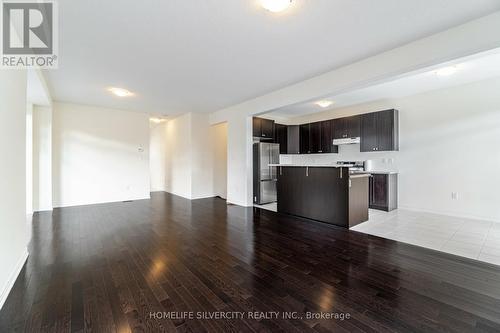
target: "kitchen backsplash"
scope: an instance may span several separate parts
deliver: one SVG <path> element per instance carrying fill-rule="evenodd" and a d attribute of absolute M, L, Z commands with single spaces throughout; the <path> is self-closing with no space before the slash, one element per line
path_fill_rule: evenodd
<path fill-rule="evenodd" d="M 285 164 L 312 165 L 317 165 L 334 164 L 338 161 L 362 161 L 371 160 L 373 166 L 372 170 L 394 171 L 398 171 L 397 162 L 398 152 L 390 151 L 392 152 L 360 152 L 360 144 L 354 144 L 352 145 L 345 145 L 339 146 L 339 154 L 318 154 L 296 155 L 280 155 L 280 163 Z"/>

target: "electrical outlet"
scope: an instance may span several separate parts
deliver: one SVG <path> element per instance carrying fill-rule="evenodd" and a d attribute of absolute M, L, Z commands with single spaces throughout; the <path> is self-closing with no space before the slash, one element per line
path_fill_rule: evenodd
<path fill-rule="evenodd" d="M 393 164 L 394 162 L 394 158 L 389 158 L 388 161 L 389 164 Z"/>
<path fill-rule="evenodd" d="M 456 192 L 452 192 L 451 195 L 452 200 L 458 200 L 458 193 Z"/>

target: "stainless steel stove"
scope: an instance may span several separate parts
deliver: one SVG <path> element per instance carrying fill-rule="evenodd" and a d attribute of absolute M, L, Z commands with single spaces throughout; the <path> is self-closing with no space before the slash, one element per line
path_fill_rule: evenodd
<path fill-rule="evenodd" d="M 339 161 L 335 164 L 337 164 L 337 166 L 348 167 L 351 174 L 357 173 L 361 173 L 365 172 L 365 162 L 363 161 Z"/>

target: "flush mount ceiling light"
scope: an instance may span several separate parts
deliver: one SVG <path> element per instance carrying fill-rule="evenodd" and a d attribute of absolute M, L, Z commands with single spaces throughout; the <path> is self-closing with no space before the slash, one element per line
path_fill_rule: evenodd
<path fill-rule="evenodd" d="M 107 90 L 109 91 L 115 95 L 119 97 L 125 97 L 132 96 L 133 94 L 133 93 L 125 89 L 121 88 L 112 87 Z"/>
<path fill-rule="evenodd" d="M 334 102 L 333 101 L 325 100 L 321 100 L 323 101 L 319 101 L 315 103 L 317 105 L 323 108 L 326 108 L 334 104 Z"/>
<path fill-rule="evenodd" d="M 293 0 L 260 0 L 262 7 L 269 11 L 276 13 L 279 12 L 286 10 L 291 4 Z"/>
<path fill-rule="evenodd" d="M 438 76 L 449 76 L 455 74 L 458 70 L 459 69 L 458 66 L 448 66 L 450 67 L 445 67 L 435 71 L 435 74 Z"/>
<path fill-rule="evenodd" d="M 150 118 L 150 121 L 154 123 L 158 124 L 164 121 L 166 119 L 158 118 Z"/>

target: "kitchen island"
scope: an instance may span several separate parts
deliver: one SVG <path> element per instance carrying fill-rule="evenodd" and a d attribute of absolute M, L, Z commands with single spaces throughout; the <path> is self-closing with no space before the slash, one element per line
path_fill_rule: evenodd
<path fill-rule="evenodd" d="M 368 182 L 370 174 L 361 173 L 350 175 L 349 168 L 329 165 L 317 165 L 311 166 L 280 164 L 271 165 L 278 167 L 277 198 L 278 212 L 307 218 L 348 228 L 368 220 L 369 188 Z"/>

